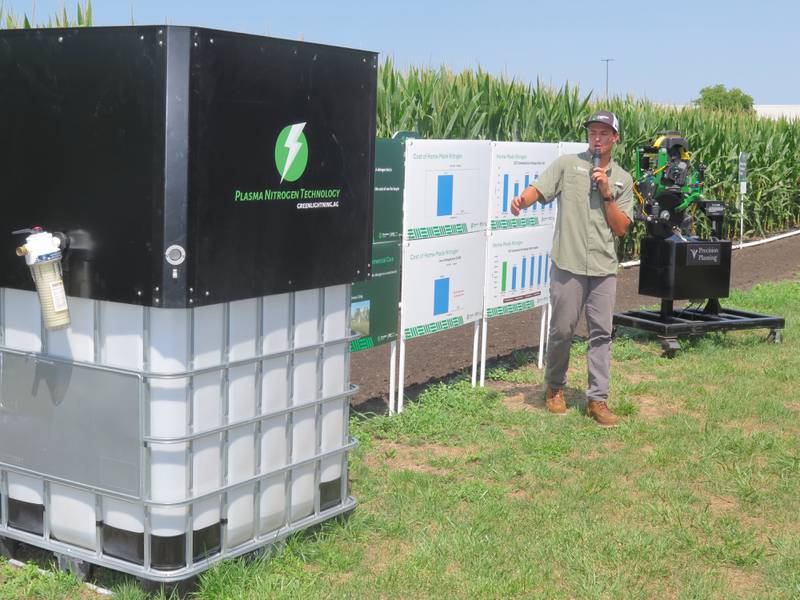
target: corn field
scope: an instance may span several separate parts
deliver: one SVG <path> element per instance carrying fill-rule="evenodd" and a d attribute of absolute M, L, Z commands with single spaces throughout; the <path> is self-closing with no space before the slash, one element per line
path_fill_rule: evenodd
<path fill-rule="evenodd" d="M 800 122 L 774 121 L 751 115 L 735 115 L 706 110 L 662 107 L 644 100 L 617 97 L 601 104 L 568 84 L 557 90 L 538 83 L 531 85 L 491 75 L 480 69 L 455 74 L 444 67 L 437 69 L 412 67 L 404 71 L 395 68 L 390 58 L 381 65 L 378 81 L 377 123 L 379 136 L 388 137 L 397 131 L 414 131 L 425 138 L 448 139 L 490 139 L 500 141 L 583 141 L 585 136 L 581 123 L 597 107 L 609 108 L 620 117 L 621 138 L 615 152 L 617 161 L 630 172 L 634 172 L 636 148 L 651 141 L 656 131 L 668 129 L 682 131 L 696 159 L 706 165 L 706 198 L 724 201 L 729 209 L 725 235 L 730 238 L 738 238 L 738 155 L 740 151 L 748 152 L 748 193 L 745 203 L 745 236 L 759 237 L 797 227 L 800 223 Z M 77 4 L 76 17 L 71 19 L 65 7 L 46 22 L 48 27 L 92 26 L 92 0 Z M 19 16 L 7 10 L 0 0 L 0 28 L 31 28 L 28 15 Z M 638 251 L 639 228 L 627 236 L 622 245 L 624 256 L 635 255 Z M 704 231 L 702 219 L 697 219 L 698 226 Z"/>
<path fill-rule="evenodd" d="M 615 158 L 629 172 L 634 173 L 636 148 L 652 141 L 655 132 L 666 129 L 682 131 L 696 160 L 706 165 L 706 198 L 725 201 L 728 209 L 726 236 L 738 240 L 738 155 L 740 151 L 748 152 L 748 193 L 745 204 L 745 236 L 759 237 L 797 227 L 800 222 L 800 124 L 759 118 L 754 115 L 734 115 L 708 110 L 660 107 L 648 101 L 618 97 L 599 104 L 570 84 L 554 90 L 538 82 L 531 85 L 493 76 L 479 69 L 456 74 L 445 68 L 429 69 L 412 67 L 405 71 L 395 68 L 390 59 L 381 64 L 378 86 L 378 136 L 389 137 L 396 131 L 415 131 L 424 138 L 455 139 L 488 139 L 500 141 L 585 141 L 585 134 L 581 124 L 596 108 L 608 108 L 620 116 L 621 138 L 615 150 Z M 627 236 L 622 246 L 625 257 L 638 254 L 639 228 Z M 704 229 L 702 217 L 695 221 Z"/>

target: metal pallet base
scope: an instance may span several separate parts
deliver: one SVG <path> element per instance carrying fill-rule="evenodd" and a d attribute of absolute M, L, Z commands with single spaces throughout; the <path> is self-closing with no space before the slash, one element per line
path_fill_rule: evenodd
<path fill-rule="evenodd" d="M 92 564 L 134 576 L 145 582 L 168 583 L 177 583 L 199 574 L 218 562 L 234 558 L 270 547 L 280 543 L 292 534 L 354 510 L 358 504 L 354 497 L 347 497 L 341 504 L 284 527 L 277 531 L 257 537 L 246 543 L 219 553 L 197 562 L 191 566 L 168 572 L 145 569 L 134 564 L 103 555 L 99 555 L 94 551 L 80 548 L 11 528 L 0 530 L 0 556 L 12 557 L 15 544 L 8 541 L 22 542 L 54 553 L 60 569 L 71 572 L 81 579 L 87 575 Z"/>
<path fill-rule="evenodd" d="M 770 330 L 769 337 L 770 341 L 781 342 L 781 333 L 785 326 L 784 318 L 730 308 L 722 308 L 717 299 L 710 299 L 704 308 L 690 308 L 674 310 L 672 300 L 662 300 L 661 311 L 645 310 L 636 310 L 613 314 L 613 327 L 622 326 L 654 333 L 660 338 L 662 347 L 666 356 L 673 356 L 680 348 L 677 338 L 705 334 L 710 332 L 765 328 Z"/>

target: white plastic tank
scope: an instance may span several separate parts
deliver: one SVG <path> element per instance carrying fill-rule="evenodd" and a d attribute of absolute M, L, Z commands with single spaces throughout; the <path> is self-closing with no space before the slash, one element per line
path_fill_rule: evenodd
<path fill-rule="evenodd" d="M 78 483 L 62 483 L 10 470 L 6 471 L 9 501 L 22 516 L 16 524 L 9 509 L 8 525 L 43 536 L 46 505 L 50 538 L 141 566 L 145 561 L 144 541 L 149 538 L 151 567 L 167 571 L 183 568 L 186 562 L 247 544 L 261 535 L 282 533 L 322 510 L 344 502 L 342 480 L 346 466 L 349 323 L 349 286 L 342 285 L 190 309 L 158 309 L 70 297 L 71 327 L 44 333 L 36 293 L 7 289 L 0 290 L 2 347 L 15 351 L 47 356 L 84 365 L 95 364 L 142 377 L 144 403 L 143 436 L 170 440 L 144 444 L 143 486 L 147 497 L 139 500 L 94 492 Z M 96 390 L 113 402 L 113 390 Z M 172 505 L 147 508 L 148 501 Z M 189 528 L 194 546 L 186 548 Z"/>

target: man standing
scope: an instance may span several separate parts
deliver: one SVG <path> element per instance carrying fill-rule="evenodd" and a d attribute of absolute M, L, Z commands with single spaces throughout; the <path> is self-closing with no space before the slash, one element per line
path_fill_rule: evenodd
<path fill-rule="evenodd" d="M 619 419 L 607 407 L 610 370 L 612 320 L 615 300 L 618 263 L 616 251 L 617 236 L 623 236 L 631 224 L 633 211 L 632 177 L 612 159 L 612 148 L 619 139 L 619 125 L 617 117 L 612 112 L 600 110 L 594 113 L 584 124 L 588 135 L 589 151 L 580 154 L 561 156 L 542 173 L 536 184 L 528 187 L 512 202 L 511 211 L 515 216 L 535 202 L 549 203 L 558 195 L 559 205 L 551 254 L 552 262 L 550 297 L 553 312 L 549 335 L 546 372 L 546 406 L 551 413 L 566 414 L 564 390 L 572 340 L 579 318 L 585 309 L 589 334 L 588 365 L 587 414 L 604 427 L 614 427 Z"/>

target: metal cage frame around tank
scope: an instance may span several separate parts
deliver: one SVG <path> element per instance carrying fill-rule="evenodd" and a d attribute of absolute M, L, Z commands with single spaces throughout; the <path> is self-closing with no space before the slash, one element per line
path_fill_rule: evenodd
<path fill-rule="evenodd" d="M 148 340 L 150 307 L 143 307 L 144 369 L 140 371 L 60 358 L 46 354 L 47 337 L 42 327 L 41 352 L 27 352 L 6 348 L 4 314 L 0 310 L 0 391 L 7 376 L 7 357 L 18 357 L 48 364 L 62 364 L 136 378 L 138 382 L 139 434 L 139 496 L 135 497 L 103 488 L 42 473 L 0 461 L 0 536 L 46 549 L 64 557 L 105 567 L 153 581 L 174 582 L 196 575 L 217 562 L 245 554 L 284 539 L 291 534 L 352 510 L 356 505 L 355 499 L 348 495 L 348 455 L 357 443 L 348 433 L 350 398 L 358 388 L 349 382 L 349 351 L 344 354 L 344 392 L 325 397 L 322 392 L 324 349 L 337 344 L 347 344 L 358 336 L 345 329 L 345 337 L 325 340 L 324 336 L 325 316 L 325 288 L 319 288 L 318 343 L 295 346 L 295 292 L 290 292 L 288 348 L 282 352 L 262 353 L 244 360 L 230 361 L 229 304 L 225 304 L 223 323 L 225 344 L 222 365 L 166 375 L 149 371 L 150 361 Z M 221 421 L 228 421 L 228 376 L 233 367 L 255 364 L 255 416 L 197 432 L 193 431 L 194 418 L 192 396 L 194 376 L 220 371 L 223 391 Z M 50 486 L 55 483 L 93 494 L 95 503 L 95 550 L 84 548 L 50 538 Z M 144 517 L 144 556 L 142 565 L 109 556 L 103 553 L 103 498 L 108 498 L 142 505 Z M 187 435 L 164 437 L 149 435 L 150 383 L 155 380 L 171 380 L 186 378 Z M 153 508 L 185 508 L 185 566 L 172 570 L 153 569 L 151 559 L 151 512 Z M 151 475 L 152 444 L 168 445 L 185 444 L 186 499 L 166 502 L 152 500 Z M 41 479 L 44 493 L 42 536 L 9 526 L 9 472 Z M 196 560 L 193 539 L 193 504 L 220 496 L 220 551 Z M 219 436 L 220 488 L 194 495 L 193 442 L 214 435 Z M 253 534 L 249 540 L 228 548 L 226 534 L 230 492 L 253 485 Z M 228 483 L 228 435 L 234 428 L 254 425 L 253 444 L 255 467 L 253 476 L 234 483 Z M 287 357 L 287 408 L 263 414 L 263 364 L 265 359 Z M 261 471 L 262 423 L 268 419 L 285 415 L 286 465 L 265 473 Z M 273 531 L 259 533 L 261 494 L 264 480 L 279 475 L 284 477 L 284 495 L 283 526 Z M 297 352 L 316 350 L 316 400 L 295 404 L 294 359 Z M 297 468 L 314 464 L 314 507 L 311 515 L 292 522 L 292 484 Z M 292 461 L 294 413 L 314 407 L 315 455 L 302 460 Z M 323 405 L 336 401 L 343 402 L 342 447 L 324 452 L 321 448 Z M 319 492 L 323 459 L 341 457 L 338 501 L 333 506 L 324 506 Z M 264 348 L 263 300 L 257 297 L 257 319 L 256 350 Z M 99 359 L 101 335 L 98 316 L 101 301 L 93 300 L 95 361 Z M 194 363 L 194 307 L 188 313 L 189 333 L 187 337 L 189 365 Z M 0 291 L 0 307 L 5 303 L 5 289 Z M 350 286 L 346 286 L 346 307 L 350 302 Z"/>

